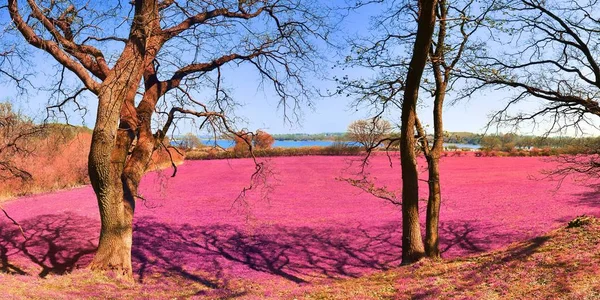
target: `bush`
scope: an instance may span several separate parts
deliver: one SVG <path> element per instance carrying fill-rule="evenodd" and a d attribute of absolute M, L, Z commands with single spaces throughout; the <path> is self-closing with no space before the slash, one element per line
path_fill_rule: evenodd
<path fill-rule="evenodd" d="M 268 133 L 264 131 L 260 130 L 258 130 L 254 136 L 253 139 L 253 144 L 256 149 L 271 149 L 275 141 L 273 137 Z"/>
<path fill-rule="evenodd" d="M 89 129 L 81 127 L 75 127 L 62 124 L 51 124 L 46 126 L 42 126 L 39 134 L 27 137 L 27 144 L 30 151 L 26 153 L 16 153 L 12 158 L 16 166 L 31 174 L 31 178 L 27 180 L 13 177 L 0 181 L 0 198 L 7 198 L 76 187 L 89 184 L 87 163 L 92 134 Z M 170 156 L 163 147 L 153 153 L 150 170 L 171 167 L 171 157 L 179 165 L 183 160 L 183 156 L 178 154 L 174 149 L 169 149 Z"/>

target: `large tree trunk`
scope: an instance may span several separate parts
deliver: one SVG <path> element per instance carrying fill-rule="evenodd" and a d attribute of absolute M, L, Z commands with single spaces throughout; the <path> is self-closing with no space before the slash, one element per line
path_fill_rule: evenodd
<path fill-rule="evenodd" d="M 130 45 L 126 49 L 115 67 L 115 71 L 104 82 L 99 98 L 99 109 L 93 133 L 88 163 L 89 176 L 98 201 L 101 220 L 101 227 L 100 238 L 97 252 L 90 266 L 94 270 L 104 270 L 114 272 L 117 276 L 132 280 L 131 254 L 132 236 L 132 226 L 135 203 L 134 199 L 125 193 L 122 177 L 129 150 L 135 137 L 135 131 L 137 124 L 133 106 L 136 90 L 141 79 L 143 59 L 135 47 Z"/>
<path fill-rule="evenodd" d="M 151 62 L 158 49 L 148 44 L 148 38 L 158 23 L 157 1 L 136 1 L 133 24 L 129 36 L 129 40 L 111 72 L 103 82 L 100 90 L 98 110 L 88 162 L 88 168 L 91 182 L 97 197 L 101 220 L 101 230 L 97 253 L 90 265 L 91 270 L 109 271 L 118 277 L 128 280 L 132 280 L 131 248 L 132 244 L 133 219 L 138 182 L 144 172 L 140 172 L 138 180 L 129 180 L 133 175 L 128 176 L 125 170 L 131 159 L 130 150 L 139 133 L 139 121 L 135 107 L 135 95 L 145 70 L 152 67 Z"/>
<path fill-rule="evenodd" d="M 435 22 L 435 10 L 436 0 L 421 0 L 417 34 L 406 82 L 406 87 L 402 107 L 402 129 L 400 143 L 402 178 L 402 211 L 403 221 L 402 244 L 402 264 L 409 264 L 420 260 L 424 255 L 424 247 L 420 229 L 418 203 L 419 198 L 418 187 L 418 177 L 416 157 L 414 149 L 415 145 L 415 136 L 416 108 L 420 83 L 427 60 Z"/>
<path fill-rule="evenodd" d="M 106 88 L 109 95 L 105 97 L 102 93 L 99 98 L 100 104 L 97 119 L 92 138 L 92 142 L 88 162 L 89 176 L 98 201 L 101 220 L 101 227 L 100 238 L 97 252 L 90 266 L 94 270 L 111 270 L 119 277 L 132 278 L 131 257 L 132 231 L 132 225 L 135 202 L 125 197 L 123 182 L 121 177 L 133 136 L 131 122 L 118 121 L 122 118 L 120 111 L 124 107 L 122 99 L 134 99 L 136 84 L 116 81 L 114 85 Z"/>

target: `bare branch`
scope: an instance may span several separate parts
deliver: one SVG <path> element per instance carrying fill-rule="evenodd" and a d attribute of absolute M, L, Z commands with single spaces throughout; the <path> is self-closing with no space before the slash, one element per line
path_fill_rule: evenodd
<path fill-rule="evenodd" d="M 19 228 L 20 232 L 24 239 L 27 239 L 27 236 L 26 236 L 24 231 L 21 225 L 9 215 L 7 211 L 1 206 L 0 205 L 0 209 L 4 214 L 13 224 Z"/>
<path fill-rule="evenodd" d="M 17 28 L 25 38 L 29 44 L 45 51 L 51 55 L 60 63 L 77 75 L 89 90 L 97 94 L 99 91 L 99 83 L 93 80 L 83 65 L 76 62 L 68 56 L 68 54 L 61 50 L 59 44 L 53 41 L 40 38 L 28 24 L 24 21 L 19 12 L 17 0 L 9 0 L 9 11 L 12 19 Z M 53 28 L 53 26 L 49 20 L 43 16 L 34 1 L 28 0 L 32 3 L 33 14 L 40 19 L 45 20 L 44 25 Z M 56 32 L 55 27 L 52 32 Z"/>

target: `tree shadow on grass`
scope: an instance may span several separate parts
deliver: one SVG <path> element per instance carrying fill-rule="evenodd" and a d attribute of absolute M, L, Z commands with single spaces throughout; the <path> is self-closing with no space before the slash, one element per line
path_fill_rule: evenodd
<path fill-rule="evenodd" d="M 482 252 L 486 250 L 486 245 L 490 243 L 490 238 L 493 235 L 486 235 L 487 238 L 481 238 L 477 239 L 472 237 L 475 233 L 477 233 L 482 229 L 472 223 L 473 222 L 442 222 L 439 229 L 440 241 L 440 252 L 444 254 L 450 251 L 455 250 L 468 254 L 477 253 Z"/>
<path fill-rule="evenodd" d="M 232 280 L 259 280 L 276 278 L 299 284 L 321 279 L 334 279 L 356 277 L 373 271 L 390 269 L 399 266 L 401 257 L 401 222 L 395 222 L 379 225 L 346 226 L 342 223 L 311 227 L 305 226 L 266 225 L 257 226 L 218 224 L 200 226 L 165 223 L 149 217 L 142 217 L 135 220 L 133 249 L 132 253 L 134 272 L 141 283 L 156 275 L 161 278 L 175 276 L 216 289 L 226 288 Z M 0 272 L 11 274 L 46 276 L 50 274 L 64 274 L 89 264 L 95 251 L 99 225 L 99 221 L 69 213 L 42 215 L 21 222 L 27 237 L 26 241 L 21 237 L 18 228 L 0 220 Z M 442 224 L 440 231 L 442 250 L 447 253 L 454 251 L 472 253 L 488 250 L 485 246 L 503 237 L 484 233 L 494 229 L 478 223 L 448 222 Z"/>
<path fill-rule="evenodd" d="M 215 276 L 212 282 L 241 278 L 249 279 L 269 275 L 300 284 L 322 279 L 336 279 L 357 277 L 369 272 L 386 270 L 399 266 L 401 258 L 401 222 L 392 222 L 377 226 L 347 226 L 295 227 L 279 225 L 254 227 L 250 228 L 224 224 L 205 226 L 179 225 L 162 223 L 151 218 L 142 218 L 136 222 L 134 238 L 134 254 L 135 268 L 141 282 L 150 274 L 175 272 L 195 281 L 195 273 Z M 512 234 L 495 234 L 492 227 L 479 223 L 457 222 L 442 223 L 440 230 L 442 253 L 474 254 L 488 250 L 489 245 L 513 239 Z"/>
<path fill-rule="evenodd" d="M 38 276 L 43 278 L 50 274 L 62 275 L 71 271 L 77 267 L 88 264 L 91 259 L 91 254 L 95 252 L 98 233 L 94 226 L 90 226 L 98 221 L 68 213 L 57 215 L 42 215 L 20 222 L 25 232 L 25 239 L 18 228 L 11 224 L 0 222 L 0 272 L 9 274 L 32 275 L 36 272 Z"/>
<path fill-rule="evenodd" d="M 576 204 L 581 204 L 594 208 L 600 208 L 600 188 L 594 187 L 587 191 L 582 193 L 576 194 L 575 200 L 571 200 Z"/>
<path fill-rule="evenodd" d="M 268 274 L 299 284 L 308 282 L 312 279 L 327 278 L 357 277 L 369 270 L 383 270 L 399 265 L 401 251 L 399 231 L 399 224 L 381 226 L 376 228 L 310 227 L 264 226 L 249 228 L 223 224 L 206 226 L 177 225 L 162 223 L 149 218 L 142 218 L 136 222 L 134 241 L 134 256 L 137 263 L 136 267 L 140 280 L 151 274 L 173 271 L 192 277 L 188 270 L 198 270 L 202 273 L 215 275 L 216 279 L 225 280 L 237 277 L 258 277 Z"/>

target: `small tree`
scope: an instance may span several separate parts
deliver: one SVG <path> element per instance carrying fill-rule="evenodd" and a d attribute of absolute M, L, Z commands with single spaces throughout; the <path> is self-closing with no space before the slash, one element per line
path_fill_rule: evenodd
<path fill-rule="evenodd" d="M 181 139 L 179 145 L 181 148 L 186 150 L 193 149 L 200 147 L 202 144 L 200 138 L 192 133 L 186 133 Z"/>
<path fill-rule="evenodd" d="M 367 151 L 375 147 L 390 133 L 391 129 L 391 125 L 389 121 L 378 118 L 376 118 L 369 120 L 358 120 L 351 123 L 348 128 L 348 134 L 350 139 L 362 145 Z"/>
<path fill-rule="evenodd" d="M 268 133 L 266 131 L 258 130 L 253 138 L 253 146 L 257 149 L 270 149 L 274 143 L 275 141 L 273 137 Z"/>

